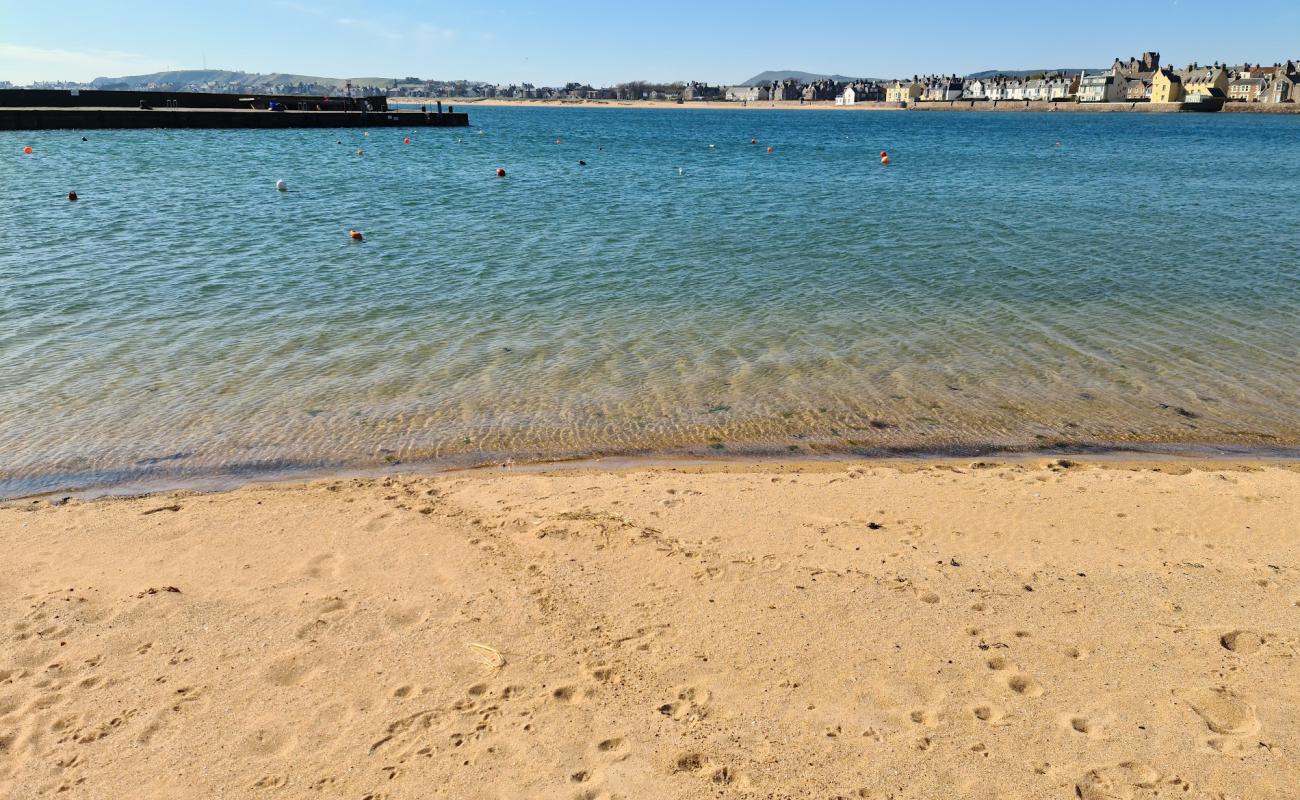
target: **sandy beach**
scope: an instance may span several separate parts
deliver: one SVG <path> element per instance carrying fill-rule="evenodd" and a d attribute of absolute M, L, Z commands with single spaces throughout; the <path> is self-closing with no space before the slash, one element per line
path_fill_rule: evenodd
<path fill-rule="evenodd" d="M 131 499 L 15 501 L 0 509 L 0 797 L 689 798 L 1288 798 L 1300 782 L 1300 563 L 1300 468 L 1293 464 L 1038 461 L 672 466 L 345 479 L 208 494 L 171 493 Z"/>
<path fill-rule="evenodd" d="M 850 106 L 839 106 L 833 101 L 801 102 L 797 100 L 789 101 L 761 101 L 750 103 L 723 101 L 692 101 L 687 103 L 665 100 L 549 100 L 477 99 L 440 99 L 444 106 L 451 105 L 466 111 L 475 107 L 600 108 L 624 108 L 655 109 L 660 108 L 734 110 L 887 110 L 895 111 L 904 110 L 898 103 L 863 103 Z M 392 98 L 388 101 L 395 105 L 421 104 L 433 107 L 440 98 Z"/>

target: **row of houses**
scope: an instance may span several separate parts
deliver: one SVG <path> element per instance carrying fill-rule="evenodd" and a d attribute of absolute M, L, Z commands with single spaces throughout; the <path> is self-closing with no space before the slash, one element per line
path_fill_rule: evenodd
<path fill-rule="evenodd" d="M 1084 71 L 1075 74 L 1049 73 L 1029 78 L 1001 75 L 985 78 L 958 78 L 954 76 L 927 76 L 893 81 L 885 87 L 883 100 L 904 103 L 963 99 L 988 100 L 1060 101 L 1072 99 L 1085 103 L 1122 102 L 1196 102 L 1211 98 L 1240 102 L 1285 103 L 1300 102 L 1300 66 L 1293 60 L 1267 67 L 1259 65 L 1189 65 L 1184 69 L 1161 67 L 1158 53 L 1150 52 L 1126 62 L 1117 59 L 1111 69 L 1093 74 Z M 852 104 L 853 98 L 846 94 L 840 102 L 845 105 Z"/>
<path fill-rule="evenodd" d="M 764 85 L 726 87 L 708 96 L 739 102 L 756 102 L 780 100 L 824 101 L 833 98 L 838 106 L 881 101 L 900 103 L 960 100 L 1024 101 L 1133 102 L 1197 102 L 1211 97 L 1235 102 L 1300 103 L 1300 68 L 1294 60 L 1267 66 L 1245 64 L 1236 66 L 1191 64 L 1182 70 L 1161 66 L 1159 52 L 1151 51 L 1127 60 L 1115 59 L 1110 69 L 1093 74 L 1052 72 L 1027 77 L 1002 75 L 987 77 L 964 78 L 954 75 L 925 75 L 883 83 L 872 81 L 837 83 L 823 80 L 807 85 L 789 79 Z"/>

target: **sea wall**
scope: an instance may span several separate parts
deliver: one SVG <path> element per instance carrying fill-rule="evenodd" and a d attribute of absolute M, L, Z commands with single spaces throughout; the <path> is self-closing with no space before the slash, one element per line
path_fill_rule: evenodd
<path fill-rule="evenodd" d="M 1280 114 L 1300 114 L 1300 103 L 1260 103 L 1230 102 L 1225 104 L 1222 110 L 1226 112 L 1239 113 Z"/>
<path fill-rule="evenodd" d="M 1071 101 L 985 100 L 954 100 L 950 101 L 923 101 L 910 104 L 908 110 L 931 111 L 1012 111 L 1110 113 L 1116 112 L 1169 113 L 1182 111 L 1183 103 L 1124 102 L 1120 103 L 1080 103 Z"/>

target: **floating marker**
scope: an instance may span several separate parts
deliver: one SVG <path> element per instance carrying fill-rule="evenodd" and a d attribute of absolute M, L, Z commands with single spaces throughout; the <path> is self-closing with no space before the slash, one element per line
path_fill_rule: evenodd
<path fill-rule="evenodd" d="M 767 153 L 772 153 L 774 152 L 774 148 L 772 146 L 768 146 L 770 147 L 767 147 Z"/>
<path fill-rule="evenodd" d="M 753 145 L 757 144 L 757 140 L 756 138 L 752 138 L 750 144 Z"/>
<path fill-rule="evenodd" d="M 349 235 L 352 240 L 360 242 L 364 240 L 364 236 L 360 231 L 356 230 L 350 230 Z"/>
<path fill-rule="evenodd" d="M 498 178 L 502 178 L 506 177 L 506 171 L 502 168 L 498 168 L 496 171 L 496 175 Z"/>
<path fill-rule="evenodd" d="M 586 166 L 587 164 L 588 163 L 584 160 L 579 160 L 578 163 L 579 166 Z"/>
<path fill-rule="evenodd" d="M 33 152 L 33 148 L 29 146 L 25 146 L 22 151 L 25 154 L 32 154 Z"/>
<path fill-rule="evenodd" d="M 404 139 L 404 144 L 409 144 L 411 143 L 411 139 L 409 137 Z"/>
<path fill-rule="evenodd" d="M 363 155 L 363 151 L 362 149 L 358 149 L 356 152 L 357 155 Z"/>
<path fill-rule="evenodd" d="M 78 200 L 78 194 L 74 191 L 69 191 L 67 195 L 67 199 L 74 202 Z"/>
<path fill-rule="evenodd" d="M 282 192 L 287 192 L 287 186 L 286 182 L 282 179 L 276 181 L 275 187 L 277 191 Z"/>

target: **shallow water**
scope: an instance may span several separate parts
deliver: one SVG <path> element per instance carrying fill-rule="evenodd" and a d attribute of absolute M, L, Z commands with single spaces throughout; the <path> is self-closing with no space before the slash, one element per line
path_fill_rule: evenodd
<path fill-rule="evenodd" d="M 457 463 L 639 452 L 900 452 L 1083 446 L 1290 448 L 1300 444 L 1300 158 L 1300 118 L 1256 115 L 1013 114 L 471 108 L 471 130 L 361 131 L 160 131 L 0 133 L 0 224 L 9 234 L 0 255 L 0 496 L 64 487 L 430 459 Z"/>

